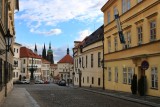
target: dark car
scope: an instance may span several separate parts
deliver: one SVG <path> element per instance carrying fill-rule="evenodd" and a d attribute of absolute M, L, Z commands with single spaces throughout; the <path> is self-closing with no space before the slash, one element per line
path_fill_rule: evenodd
<path fill-rule="evenodd" d="M 61 80 L 58 84 L 60 86 L 66 86 L 66 81 L 65 80 Z"/>

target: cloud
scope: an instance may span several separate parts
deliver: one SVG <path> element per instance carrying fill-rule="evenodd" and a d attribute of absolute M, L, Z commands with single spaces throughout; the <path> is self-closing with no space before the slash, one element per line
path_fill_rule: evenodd
<path fill-rule="evenodd" d="M 20 12 L 19 10 L 18 14 L 15 14 L 15 18 L 19 20 L 24 20 L 28 23 L 28 27 L 33 28 L 37 28 L 41 26 L 54 26 L 58 24 L 59 23 L 68 21 L 73 19 L 81 21 L 88 20 L 93 21 L 94 19 L 98 20 L 103 17 L 101 10 L 100 10 L 106 1 L 107 0 L 83 0 L 83 3 L 82 0 L 20 0 Z"/>
<path fill-rule="evenodd" d="M 81 31 L 77 34 L 80 35 L 74 39 L 77 41 L 82 41 L 85 37 L 90 35 L 91 33 L 92 32 L 88 29 Z"/>
<path fill-rule="evenodd" d="M 49 31 L 43 31 L 35 30 L 32 28 L 31 27 L 30 32 L 42 35 L 50 36 L 53 35 L 58 35 L 62 33 L 61 29 L 52 29 Z"/>

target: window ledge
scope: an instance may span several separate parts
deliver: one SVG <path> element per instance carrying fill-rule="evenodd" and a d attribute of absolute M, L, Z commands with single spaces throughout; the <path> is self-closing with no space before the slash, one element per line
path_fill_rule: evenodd
<path fill-rule="evenodd" d="M 158 90 L 158 88 L 157 88 L 152 87 L 149 89 Z"/>

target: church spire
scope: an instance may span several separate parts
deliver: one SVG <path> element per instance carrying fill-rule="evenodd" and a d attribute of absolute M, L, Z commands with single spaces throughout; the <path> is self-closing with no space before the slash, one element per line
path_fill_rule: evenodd
<path fill-rule="evenodd" d="M 67 48 L 67 54 L 69 54 L 69 48 Z"/>
<path fill-rule="evenodd" d="M 51 49 L 51 41 L 49 44 L 49 49 Z"/>
<path fill-rule="evenodd" d="M 38 54 L 37 53 L 37 47 L 35 43 L 35 46 L 34 53 Z"/>
<path fill-rule="evenodd" d="M 42 56 L 45 60 L 46 58 L 46 52 L 45 43 L 44 46 L 42 53 Z"/>

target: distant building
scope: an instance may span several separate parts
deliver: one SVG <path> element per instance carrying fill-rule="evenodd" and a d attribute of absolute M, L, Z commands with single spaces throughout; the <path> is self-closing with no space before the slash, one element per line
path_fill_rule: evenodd
<path fill-rule="evenodd" d="M 44 43 L 44 48 L 42 50 L 42 58 L 47 60 L 52 64 L 54 64 L 54 59 L 53 52 L 51 48 L 51 43 L 49 43 L 49 48 L 47 52 L 47 56 L 46 53 L 46 48 Z"/>
<path fill-rule="evenodd" d="M 42 62 L 41 61 L 41 57 L 33 52 L 32 50 L 25 47 L 21 47 L 20 50 L 21 66 L 22 64 L 21 69 L 21 79 L 30 79 L 30 74 L 31 74 L 29 70 L 29 67 L 30 69 L 33 63 L 33 66 L 37 66 L 37 68 L 34 72 L 34 79 L 41 79 L 41 73 L 42 75 L 41 70 L 41 66 Z"/>
<path fill-rule="evenodd" d="M 50 62 L 45 59 L 42 58 L 42 63 L 41 68 L 42 78 L 41 79 L 45 81 L 50 81 L 51 74 L 50 76 L 51 73 L 50 70 Z"/>
<path fill-rule="evenodd" d="M 71 82 L 73 77 L 72 72 L 73 74 L 73 60 L 72 56 L 69 55 L 69 48 L 67 48 L 67 53 L 61 60 L 57 62 L 59 75 L 61 80 L 62 79 L 63 79 L 67 81 L 67 82 Z"/>
<path fill-rule="evenodd" d="M 13 80 L 14 82 L 20 79 L 21 68 L 21 64 L 20 53 L 20 48 L 22 45 L 18 43 L 14 43 L 13 47 L 14 53 L 13 66 Z"/>

